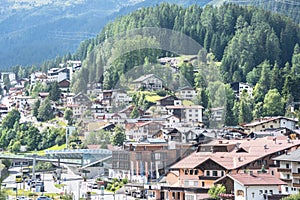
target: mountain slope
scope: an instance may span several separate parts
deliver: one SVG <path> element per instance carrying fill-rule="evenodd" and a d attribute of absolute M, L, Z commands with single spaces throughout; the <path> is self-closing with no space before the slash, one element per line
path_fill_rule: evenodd
<path fill-rule="evenodd" d="M 212 5 L 219 6 L 223 4 L 224 3 L 234 3 L 240 5 L 254 6 L 258 7 L 274 12 L 285 15 L 293 19 L 295 23 L 300 23 L 300 2 L 297 0 L 213 0 L 208 4 Z"/>
<path fill-rule="evenodd" d="M 126 14 L 132 11 L 146 6 L 150 6 L 158 4 L 163 0 L 109 0 L 104 1 L 94 0 L 36 0 L 17 0 L 13 1 L 5 0 L 0 6 L 0 60 L 1 58 L 0 68 L 8 67 L 16 65 L 28 65 L 40 63 L 47 59 L 52 59 L 58 55 L 64 55 L 75 50 L 78 46 L 80 42 L 86 39 L 91 38 L 98 34 L 104 25 L 109 21 L 113 19 L 117 16 Z M 181 0 L 167 0 L 167 2 L 185 5 L 189 5 L 195 2 L 200 5 L 204 5 L 211 0 L 204 0 L 199 1 L 191 0 L 187 1 Z"/>

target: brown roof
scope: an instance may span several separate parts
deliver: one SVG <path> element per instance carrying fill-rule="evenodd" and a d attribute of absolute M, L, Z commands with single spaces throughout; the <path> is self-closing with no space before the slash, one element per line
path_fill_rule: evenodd
<path fill-rule="evenodd" d="M 276 116 L 278 117 L 261 118 L 254 121 L 248 124 L 245 124 L 244 127 L 251 127 L 255 126 L 269 122 L 280 119 L 285 119 L 291 121 L 298 122 L 298 120 L 291 118 L 289 118 L 281 116 Z"/>
<path fill-rule="evenodd" d="M 276 141 L 277 142 L 273 141 L 273 137 L 266 137 L 253 140 L 240 140 L 236 143 L 242 143 L 239 145 L 239 149 L 242 148 L 247 150 L 247 152 L 241 151 L 240 152 L 236 149 L 230 152 L 195 152 L 181 160 L 172 166 L 171 169 L 192 169 L 203 163 L 209 159 L 225 168 L 229 170 L 232 169 L 236 169 L 241 167 L 256 160 L 283 150 L 288 149 L 294 146 L 300 146 L 300 140 L 295 140 L 289 143 L 286 137 L 277 137 Z M 206 144 L 207 145 L 212 144 L 213 147 L 217 141 L 212 141 L 214 142 Z"/>
<path fill-rule="evenodd" d="M 247 174 L 227 174 L 226 177 L 228 177 L 233 180 L 239 183 L 244 186 L 262 186 L 279 185 L 287 185 L 287 184 L 276 177 L 269 174 L 257 174 L 253 175 Z M 223 177 L 218 180 L 225 178 Z M 218 181 L 219 180 L 215 181 L 218 182 Z"/>
<path fill-rule="evenodd" d="M 100 149 L 100 145 L 87 145 L 87 148 L 93 150 Z"/>

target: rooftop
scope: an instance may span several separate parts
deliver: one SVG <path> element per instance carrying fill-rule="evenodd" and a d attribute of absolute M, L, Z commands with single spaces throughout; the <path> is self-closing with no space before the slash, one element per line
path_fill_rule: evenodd
<path fill-rule="evenodd" d="M 217 180 L 216 183 L 227 177 L 235 181 L 244 186 L 268 186 L 287 185 L 287 184 L 276 177 L 269 174 L 257 174 L 253 175 L 247 174 L 227 174 L 227 175 Z"/>
<path fill-rule="evenodd" d="M 201 151 L 192 153 L 192 154 L 181 160 L 172 166 L 171 169 L 193 169 L 208 160 L 210 160 L 216 163 L 229 170 L 239 168 L 243 166 L 256 160 L 275 153 L 278 152 L 283 151 L 292 147 L 300 145 L 300 140 L 288 141 L 288 138 L 283 136 L 284 137 L 277 137 L 275 142 L 272 137 L 261 138 L 254 140 L 241 140 L 235 141 L 238 147 L 229 152 L 216 152 L 212 151 L 206 152 Z M 205 145 L 207 146 L 211 145 L 212 147 L 216 145 L 215 141 L 212 142 Z M 229 142 L 234 142 L 233 140 Z"/>

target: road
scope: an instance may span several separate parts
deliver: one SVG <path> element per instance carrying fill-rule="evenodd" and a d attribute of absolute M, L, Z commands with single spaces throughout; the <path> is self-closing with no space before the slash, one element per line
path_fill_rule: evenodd
<path fill-rule="evenodd" d="M 61 193 L 66 192 L 73 195 L 73 200 L 77 200 L 81 197 L 86 197 L 87 192 L 92 192 L 91 199 L 94 200 L 132 200 L 137 199 L 130 196 L 126 196 L 122 191 L 123 190 L 118 191 L 115 195 L 113 193 L 105 191 L 103 195 L 100 189 L 92 189 L 88 187 L 89 182 L 94 184 L 95 180 L 91 179 L 84 182 L 81 176 L 75 174 L 70 171 L 72 170 L 67 170 L 67 173 L 63 173 L 61 176 L 61 182 L 54 182 L 53 178 L 51 173 L 41 173 L 41 179 L 44 180 L 44 184 L 45 190 L 44 194 L 51 193 Z M 9 169 L 10 174 L 3 182 L 6 188 L 16 188 L 21 189 L 30 190 L 30 187 L 25 183 L 15 183 L 15 175 L 20 172 L 21 167 L 14 167 Z M 65 184 L 61 189 L 55 187 L 55 183 Z M 18 193 L 18 196 L 23 196 L 23 193 Z M 10 199 L 14 199 L 12 196 Z"/>

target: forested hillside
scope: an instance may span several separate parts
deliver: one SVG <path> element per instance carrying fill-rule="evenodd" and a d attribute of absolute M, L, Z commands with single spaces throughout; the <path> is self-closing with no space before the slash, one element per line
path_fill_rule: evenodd
<path fill-rule="evenodd" d="M 96 38 L 83 42 L 75 55 L 77 59 L 85 60 L 83 69 L 73 84 L 74 91 L 84 91 L 87 82 L 94 82 L 100 79 L 103 72 L 99 69 L 104 63 L 101 58 L 111 54 L 110 50 L 103 48 L 99 50 L 97 45 L 101 43 L 107 38 L 111 37 L 121 32 L 143 27 L 157 27 L 166 28 L 185 33 L 194 39 L 208 51 L 214 54 L 216 61 L 221 61 L 221 68 L 224 83 L 239 81 L 248 82 L 254 86 L 254 99 L 249 98 L 246 93 L 237 101 L 227 103 L 227 112 L 232 119 L 228 120 L 228 124 L 248 122 L 254 117 L 286 114 L 285 106 L 294 100 L 299 102 L 300 96 L 297 90 L 300 80 L 300 50 L 297 44 L 300 40 L 300 30 L 298 25 L 285 17 L 252 7 L 242 7 L 230 4 L 217 7 L 208 6 L 204 8 L 194 5 L 186 8 L 176 5 L 162 4 L 155 7 L 144 8 L 109 23 Z M 118 79 L 126 72 L 136 65 L 143 64 L 145 60 L 155 61 L 158 57 L 166 55 L 164 51 L 145 49 L 129 53 L 118 59 L 108 67 L 104 74 L 105 88 L 112 88 Z M 197 83 L 197 73 L 192 85 L 205 92 L 205 87 Z M 159 42 L 152 39 L 143 42 L 152 43 Z M 132 42 L 138 40 L 137 37 Z"/>
<path fill-rule="evenodd" d="M 288 16 L 293 19 L 296 23 L 300 23 L 300 2 L 297 0 L 241 0 L 213 0 L 209 3 L 212 5 L 220 5 L 224 3 L 235 3 L 241 5 L 254 6 L 268 10 L 273 12 L 282 14 Z"/>
<path fill-rule="evenodd" d="M 69 52 L 73 53 L 77 49 L 80 42 L 86 39 L 95 37 L 100 30 L 110 21 L 114 19 L 118 16 L 123 15 L 146 6 L 153 6 L 162 2 L 162 0 L 108 0 L 104 1 L 98 0 L 44 0 L 17 0 L 13 1 L 7 0 L 2 0 L 0 6 L 0 61 L 0 69 L 4 68 L 8 69 L 12 66 L 17 65 L 21 65 L 25 66 L 32 65 L 38 65 L 48 59 L 53 59 L 57 56 L 66 54 Z M 197 1 L 191 0 L 166 0 L 167 2 L 176 3 L 184 5 L 189 5 L 196 3 L 202 7 L 211 0 L 201 0 Z"/>

